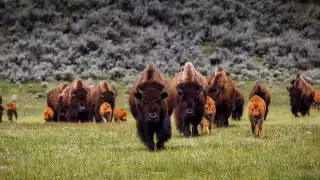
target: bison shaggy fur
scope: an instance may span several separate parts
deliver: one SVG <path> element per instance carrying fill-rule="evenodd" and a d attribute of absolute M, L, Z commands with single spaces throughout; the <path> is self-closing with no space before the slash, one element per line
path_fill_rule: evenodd
<path fill-rule="evenodd" d="M 108 103 L 111 107 L 111 115 L 107 121 L 112 121 L 112 119 L 114 111 L 115 103 L 115 99 L 117 95 L 117 92 L 114 86 L 111 87 L 109 83 L 105 80 L 101 81 L 100 81 L 99 85 L 98 85 L 94 87 L 90 88 L 87 98 L 88 103 L 89 119 L 91 121 L 93 121 L 93 116 L 97 123 L 99 123 L 103 122 L 101 117 L 99 113 L 99 109 L 100 107 L 104 102 Z"/>
<path fill-rule="evenodd" d="M 256 137 L 261 137 L 262 135 L 262 128 L 263 122 L 265 119 L 266 106 L 265 102 L 260 96 L 256 95 L 255 95 L 249 100 L 248 107 L 248 114 L 251 124 L 252 135 Z"/>
<path fill-rule="evenodd" d="M 249 99 L 250 99 L 255 95 L 257 95 L 263 99 L 266 105 L 266 109 L 265 116 L 264 115 L 265 120 L 266 120 L 268 113 L 269 105 L 271 101 L 271 93 L 266 87 L 265 88 L 262 84 L 258 83 L 256 84 L 255 84 L 253 88 L 251 90 L 249 95 Z"/>
<path fill-rule="evenodd" d="M 292 80 L 291 82 L 291 86 L 286 88 L 288 89 L 290 100 L 291 112 L 296 116 L 294 117 L 298 117 L 298 113 L 300 112 L 302 116 L 305 116 L 306 114 L 310 115 L 309 111 L 314 100 L 315 92 L 311 85 L 305 81 L 302 75 L 298 73 L 296 79 Z"/>
<path fill-rule="evenodd" d="M 154 151 L 155 147 L 158 149 L 164 149 L 164 143 L 171 138 L 171 128 L 170 117 L 173 111 L 173 107 L 174 107 L 172 87 L 169 81 L 167 81 L 163 75 L 159 71 L 154 64 L 148 64 L 146 68 L 144 69 L 140 78 L 132 85 L 129 96 L 129 100 L 130 110 L 132 114 L 136 121 L 137 132 L 140 139 L 148 149 L 150 151 Z M 155 133 L 158 140 L 155 145 L 154 141 L 154 135 Z"/>
<path fill-rule="evenodd" d="M 60 84 L 55 88 L 50 91 L 47 96 L 47 106 L 51 108 L 53 110 L 54 114 L 53 121 L 58 121 L 58 119 L 65 120 L 66 120 L 66 110 L 65 108 L 63 112 L 63 109 L 60 107 L 65 107 L 66 105 L 67 104 L 62 105 L 59 101 L 59 97 L 62 97 L 61 94 L 64 90 L 64 89 L 68 87 L 68 85 L 64 83 Z M 58 111 L 62 110 L 61 111 L 61 112 Z M 61 118 L 58 117 L 61 116 Z"/>
<path fill-rule="evenodd" d="M 217 127 L 226 126 L 230 125 L 229 124 L 228 119 L 231 115 L 232 109 L 232 99 L 235 93 L 235 85 L 233 81 L 225 72 L 222 67 L 218 67 L 215 72 L 215 76 L 211 75 L 207 78 L 212 81 L 209 84 L 208 91 L 208 95 L 215 101 L 216 105 L 216 111 L 217 111 L 214 122 Z M 212 76 L 214 77 L 209 77 Z"/>
<path fill-rule="evenodd" d="M 208 84 L 206 78 L 200 73 L 196 70 L 190 62 L 187 62 L 182 69 L 181 72 L 175 74 L 173 78 L 173 82 L 175 87 L 176 93 L 175 99 L 176 103 L 175 112 L 175 116 L 176 124 L 177 128 L 184 136 L 189 137 L 190 135 L 195 136 L 199 135 L 197 127 L 200 124 L 204 114 L 204 106 L 206 102 L 206 98 L 207 94 L 206 89 Z M 192 131 L 190 131 L 190 125 L 192 125 Z"/>
<path fill-rule="evenodd" d="M 235 92 L 232 99 L 232 116 L 231 116 L 233 120 L 240 120 L 242 116 L 243 112 L 244 100 L 244 96 L 242 92 L 237 88 L 236 87 Z"/>

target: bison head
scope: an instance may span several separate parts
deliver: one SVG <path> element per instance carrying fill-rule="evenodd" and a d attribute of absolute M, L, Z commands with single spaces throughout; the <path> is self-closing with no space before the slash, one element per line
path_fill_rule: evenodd
<path fill-rule="evenodd" d="M 265 104 L 262 98 L 261 98 L 257 96 L 253 96 L 253 97 L 250 101 L 248 107 L 248 114 L 251 120 L 259 121 L 264 120 L 265 110 Z M 254 99 L 253 101 L 251 100 Z"/>
<path fill-rule="evenodd" d="M 68 108 L 71 108 L 71 111 L 78 112 L 83 112 L 87 110 L 87 93 L 86 89 L 82 88 L 78 89 L 73 89 L 70 94 L 71 98 L 70 107 Z"/>
<path fill-rule="evenodd" d="M 146 82 L 141 84 L 136 87 L 136 91 L 134 94 L 135 98 L 139 100 L 140 101 L 139 106 L 145 117 L 148 121 L 158 121 L 160 118 L 161 109 L 163 108 L 163 101 L 166 97 L 167 99 L 168 94 L 165 90 L 165 86 L 162 84 L 158 82 L 154 81 L 148 81 Z"/>
<path fill-rule="evenodd" d="M 178 93 L 177 100 L 177 101 L 180 105 L 182 109 L 182 113 L 186 113 L 184 115 L 187 117 L 191 117 L 195 116 L 195 112 L 197 107 L 204 107 L 204 105 L 203 103 L 205 102 L 204 97 L 204 90 L 202 86 L 196 83 L 190 82 L 186 83 L 182 83 L 178 84 L 176 88 Z"/>
<path fill-rule="evenodd" d="M 227 83 L 227 79 L 226 76 L 224 72 L 220 72 L 218 73 L 217 73 L 213 79 L 211 84 L 208 90 L 208 93 L 217 103 L 218 101 L 217 102 L 219 95 L 223 93 L 225 83 Z"/>
<path fill-rule="evenodd" d="M 205 113 L 208 118 L 211 118 L 215 116 L 216 112 L 215 100 L 214 102 L 208 95 L 207 97 L 205 107 Z"/>
<path fill-rule="evenodd" d="M 117 93 L 116 89 L 113 84 L 112 86 L 113 92 L 110 88 L 109 83 L 108 85 L 107 81 L 102 81 L 102 83 L 101 81 L 99 85 L 100 97 L 100 101 L 101 103 L 106 102 L 107 102 L 112 106 L 113 106 L 112 102 L 114 102 L 115 97 L 116 99 Z"/>

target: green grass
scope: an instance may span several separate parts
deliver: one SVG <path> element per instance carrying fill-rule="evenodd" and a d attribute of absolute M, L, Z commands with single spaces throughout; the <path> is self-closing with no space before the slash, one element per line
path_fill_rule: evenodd
<path fill-rule="evenodd" d="M 202 48 L 203 53 L 208 57 L 211 56 L 215 49 L 215 46 L 211 44 L 205 44 L 201 46 Z"/>
<path fill-rule="evenodd" d="M 127 122 L 106 124 L 56 124 L 44 123 L 40 114 L 21 116 L 17 122 L 11 123 L 6 121 L 0 124 L 0 179 L 148 179 L 229 179 L 255 179 L 259 180 L 266 179 L 320 179 L 320 113 L 315 110 L 311 110 L 311 116 L 294 118 L 290 112 L 288 99 L 284 84 L 272 88 L 272 99 L 269 116 L 263 127 L 263 139 L 256 139 L 251 137 L 249 121 L 245 110 L 241 122 L 230 121 L 231 125 L 227 128 L 214 128 L 211 135 L 204 135 L 194 138 L 185 138 L 178 135 L 177 131 L 173 127 L 173 136 L 166 144 L 166 149 L 159 152 L 149 153 L 136 136 L 135 120 L 130 117 Z M 25 103 L 36 105 L 32 112 L 40 113 L 45 104 L 45 99 L 36 100 L 26 95 L 26 91 L 24 87 L 17 95 L 20 107 L 24 107 Z M 128 110 L 127 95 L 118 90 L 117 106 L 123 107 Z M 6 84 L 1 84 L 5 96 L 10 96 L 14 86 Z M 248 89 L 243 89 L 247 101 L 250 84 Z M 119 85 L 118 89 L 122 89 L 124 85 Z M 34 87 L 41 87 L 35 84 Z"/>

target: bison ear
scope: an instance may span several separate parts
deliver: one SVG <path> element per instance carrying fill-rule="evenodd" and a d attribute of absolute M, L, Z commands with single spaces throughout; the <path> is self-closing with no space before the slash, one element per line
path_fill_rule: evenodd
<path fill-rule="evenodd" d="M 168 93 L 167 92 L 163 92 L 161 95 L 161 99 L 164 99 L 168 97 Z"/>
<path fill-rule="evenodd" d="M 134 95 L 137 99 L 141 100 L 142 98 L 142 94 L 137 91 L 137 92 L 134 93 Z"/>

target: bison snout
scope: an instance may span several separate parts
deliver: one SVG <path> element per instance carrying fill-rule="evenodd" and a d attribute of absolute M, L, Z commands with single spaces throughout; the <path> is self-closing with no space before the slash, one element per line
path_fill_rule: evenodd
<path fill-rule="evenodd" d="M 254 119 L 258 120 L 256 119 L 261 119 L 262 117 L 262 115 L 256 115 L 255 114 Z"/>
<path fill-rule="evenodd" d="M 82 112 L 86 110 L 86 107 L 84 106 L 80 106 L 79 108 L 80 112 Z"/>
<path fill-rule="evenodd" d="M 156 113 L 148 113 L 148 115 L 149 119 L 153 120 L 158 118 L 158 114 Z"/>
<path fill-rule="evenodd" d="M 212 113 L 211 113 L 209 113 L 207 114 L 210 119 L 213 115 Z"/>
<path fill-rule="evenodd" d="M 189 115 L 193 115 L 194 113 L 193 109 L 189 108 L 186 110 L 186 114 Z"/>

